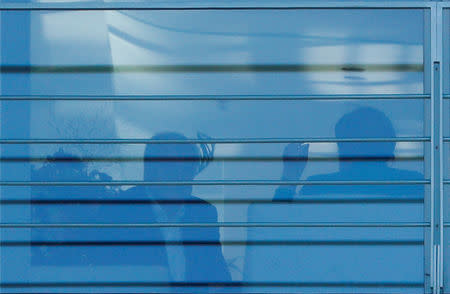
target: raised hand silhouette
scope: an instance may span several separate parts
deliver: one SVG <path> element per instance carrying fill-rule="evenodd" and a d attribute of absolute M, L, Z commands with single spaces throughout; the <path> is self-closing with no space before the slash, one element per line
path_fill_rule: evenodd
<path fill-rule="evenodd" d="M 283 181 L 294 181 L 299 180 L 306 166 L 308 158 L 309 148 L 309 144 L 301 143 L 291 143 L 286 146 L 283 153 L 283 169 L 281 179 Z M 278 187 L 275 193 L 273 200 L 276 201 L 291 201 L 296 193 L 296 185 L 283 185 Z"/>
<path fill-rule="evenodd" d="M 309 144 L 291 143 L 286 146 L 283 153 L 283 170 L 281 179 L 284 180 L 292 180 L 290 181 L 298 180 L 302 175 L 307 163 L 309 148 Z"/>

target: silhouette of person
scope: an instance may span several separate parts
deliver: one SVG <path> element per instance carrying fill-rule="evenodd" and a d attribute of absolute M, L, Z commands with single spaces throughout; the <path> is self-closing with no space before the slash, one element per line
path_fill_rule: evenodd
<path fill-rule="evenodd" d="M 249 281 L 274 280 L 316 282 L 344 281 L 350 279 L 356 283 L 378 280 L 403 281 L 404 277 L 410 275 L 410 269 L 423 260 L 423 252 L 424 236 L 422 232 L 404 228 L 386 228 L 381 226 L 374 229 L 354 227 L 332 228 L 320 227 L 307 229 L 301 226 L 290 228 L 247 228 L 247 238 L 251 240 L 267 236 L 282 243 L 285 239 L 308 242 L 308 246 L 294 246 L 281 250 L 275 246 L 269 247 L 247 246 L 244 273 L 244 277 Z M 409 184 L 395 185 L 373 184 L 357 185 L 325 185 L 304 185 L 297 194 L 295 185 L 277 187 L 272 205 L 253 203 L 248 208 L 248 221 L 316 223 L 333 223 L 422 222 L 424 218 L 424 186 Z M 390 167 L 389 161 L 395 158 L 395 142 L 384 141 L 370 142 L 337 142 L 339 165 L 338 171 L 310 176 L 306 181 L 362 181 L 417 180 L 423 179 L 423 175 L 419 172 Z M 389 118 L 381 111 L 368 107 L 360 107 L 342 116 L 335 126 L 335 138 L 395 138 L 396 134 Z M 288 144 L 284 149 L 282 180 L 287 181 L 299 180 L 307 164 L 309 148 L 307 144 Z M 397 246 L 378 246 L 378 242 L 393 241 Z M 422 273 L 416 270 L 417 278 Z M 321 245 L 314 245 L 315 240 Z M 415 246 L 410 245 L 413 241 Z"/>
<path fill-rule="evenodd" d="M 231 277 L 222 253 L 218 227 L 162 227 L 152 229 L 152 239 L 161 241 L 166 245 L 148 249 L 148 255 L 140 257 L 148 263 L 162 265 L 168 268 L 170 282 L 191 282 L 206 283 L 222 283 L 231 281 Z M 192 185 L 150 185 L 148 186 L 136 186 L 124 192 L 124 197 L 135 198 L 143 195 L 151 202 L 147 210 L 146 222 L 159 223 L 217 223 L 217 211 L 215 207 L 207 202 L 192 195 Z M 169 182 L 191 182 L 199 172 L 202 156 L 199 148 L 193 144 L 148 144 L 145 150 L 144 181 Z M 185 136 L 171 131 L 154 135 L 153 140 L 188 140 Z"/>
<path fill-rule="evenodd" d="M 104 199 L 110 199 L 115 196 L 116 192 L 108 187 L 102 186 L 75 186 L 67 185 L 47 186 L 32 186 L 32 199 L 38 201 L 49 201 L 49 205 L 32 205 L 32 220 L 37 223 L 94 223 L 102 220 L 102 205 L 94 202 Z M 31 180 L 41 182 L 78 182 L 109 181 L 113 180 L 110 176 L 96 170 L 89 172 L 87 164 L 82 158 L 66 152 L 61 148 L 47 159 L 41 168 L 31 170 Z M 32 246 L 32 263 L 46 265 L 77 265 L 104 264 L 109 258 L 104 254 L 99 254 L 87 246 L 68 248 L 61 246 Z M 61 228 L 55 228 L 51 230 L 38 228 L 32 228 L 33 240 L 60 242 L 76 240 L 88 242 L 97 238 L 99 233 L 80 228 L 73 229 Z M 94 204 L 83 205 L 77 201 L 93 200 Z M 70 201 L 66 205 L 61 201 Z"/>
<path fill-rule="evenodd" d="M 394 159 L 395 142 L 338 142 L 339 166 L 339 172 L 311 176 L 306 180 L 313 181 L 318 180 L 322 181 L 357 180 L 361 181 L 368 180 L 418 180 L 423 179 L 423 174 L 414 171 L 410 171 L 389 167 L 388 162 Z M 390 120 L 382 111 L 369 107 L 360 107 L 342 117 L 335 126 L 335 132 L 336 138 L 395 138 L 395 131 Z M 344 195 L 364 193 L 366 195 L 374 194 L 407 198 L 423 198 L 423 187 L 415 185 L 392 185 L 388 187 L 383 185 L 370 186 L 366 185 L 351 186 L 347 185 L 335 185 L 319 186 L 305 185 L 300 191 L 299 195 L 337 194 Z M 282 180 L 298 180 L 301 176 L 306 165 L 308 157 L 309 144 L 290 144 L 285 147 L 283 158 L 283 169 Z M 274 201 L 292 201 L 296 193 L 296 186 L 281 186 L 275 191 Z"/>

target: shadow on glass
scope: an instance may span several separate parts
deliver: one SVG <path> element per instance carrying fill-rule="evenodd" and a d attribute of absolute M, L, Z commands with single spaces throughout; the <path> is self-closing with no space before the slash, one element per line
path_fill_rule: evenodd
<path fill-rule="evenodd" d="M 287 287 L 278 289 L 293 291 L 306 290 L 317 291 L 346 292 L 356 287 L 364 292 L 382 289 L 386 292 L 423 287 L 424 271 L 423 260 L 424 240 L 422 228 L 393 227 L 351 227 L 327 226 L 311 227 L 299 225 L 298 227 L 258 228 L 247 228 L 247 239 L 249 243 L 268 242 L 273 246 L 247 246 L 244 270 L 244 280 L 255 283 L 268 282 Z M 272 203 L 264 205 L 253 203 L 248 208 L 248 222 L 256 221 L 287 223 L 357 223 L 424 222 L 423 205 L 424 189 L 423 185 L 405 184 L 394 185 L 365 183 L 356 185 L 346 184 L 333 185 L 329 184 L 296 186 L 292 185 L 282 185 L 276 189 Z M 387 141 L 377 142 L 338 142 L 338 171 L 309 176 L 306 181 L 382 181 L 423 180 L 423 173 L 399 169 L 390 165 L 397 160 L 395 155 L 396 143 Z M 342 116 L 335 126 L 336 139 L 351 138 L 396 138 L 394 127 L 386 114 L 374 108 L 360 107 Z M 299 181 L 310 160 L 317 160 L 309 157 L 309 144 L 288 144 L 284 149 L 281 181 Z"/>

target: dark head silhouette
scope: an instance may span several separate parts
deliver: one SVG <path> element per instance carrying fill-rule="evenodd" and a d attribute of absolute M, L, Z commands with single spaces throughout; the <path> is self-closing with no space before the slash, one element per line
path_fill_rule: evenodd
<path fill-rule="evenodd" d="M 303 185 L 297 193 L 297 185 L 282 185 L 278 187 L 273 198 L 275 202 L 294 202 L 293 205 L 279 205 L 270 207 L 256 203 L 249 206 L 248 222 L 290 221 L 299 223 L 316 221 L 333 223 L 358 222 L 422 222 L 424 218 L 424 185 L 391 185 L 389 181 L 423 180 L 423 159 L 408 163 L 409 169 L 401 169 L 400 155 L 395 159 L 395 143 L 388 140 L 373 142 L 360 142 L 338 142 L 339 162 L 339 171 L 329 165 L 322 165 L 312 162 L 316 174 L 307 177 L 306 182 L 324 181 L 328 184 Z M 288 257 L 275 251 L 262 250 L 248 246 L 246 261 L 252 263 L 246 267 L 247 276 L 254 279 L 263 279 L 272 278 L 260 269 L 270 268 L 271 272 L 281 273 L 280 277 L 289 275 L 292 268 L 296 268 L 296 275 L 314 279 L 319 271 L 326 277 L 338 264 L 342 265 L 338 275 L 344 280 L 358 270 L 361 258 L 356 263 L 354 246 L 343 246 L 328 246 L 327 250 L 295 250 Z M 368 107 L 360 107 L 342 116 L 335 126 L 336 139 L 351 138 L 365 139 L 372 138 L 395 138 L 396 134 L 389 118 L 381 111 Z M 338 231 L 329 230 L 325 235 L 322 230 L 308 231 L 305 235 L 308 240 L 316 238 L 331 245 L 345 236 L 352 236 L 356 242 L 374 242 L 374 240 L 391 240 L 393 232 L 380 230 L 362 233 L 356 228 L 346 228 Z M 302 176 L 304 160 L 284 160 L 281 180 L 297 180 Z M 278 231 L 263 231 L 258 228 L 248 228 L 247 239 L 258 238 L 264 234 L 278 236 Z M 289 144 L 285 149 L 285 154 L 293 150 L 294 156 L 306 158 L 308 149 Z M 398 234 L 398 242 L 412 238 L 419 244 L 423 244 L 423 237 L 418 234 L 414 237 Z M 361 255 L 362 259 L 374 253 L 383 255 L 385 251 L 370 251 L 369 255 L 365 250 Z M 389 271 L 394 264 L 378 266 L 380 271 Z M 388 182 L 375 185 L 374 181 Z M 363 182 L 358 184 L 352 184 L 353 180 Z M 392 166 L 387 164 L 390 160 L 394 160 Z M 364 280 L 367 275 L 360 275 Z M 295 168 L 294 163 L 300 166 Z M 397 254 L 402 254 L 401 249 Z M 275 258 L 277 263 L 272 263 Z"/>
<path fill-rule="evenodd" d="M 187 137 L 175 132 L 164 132 L 151 137 L 152 141 L 165 141 L 147 144 L 144 154 L 144 180 L 151 182 L 170 182 L 169 184 L 161 185 L 137 186 L 124 191 L 122 197 L 134 199 L 143 195 L 151 199 L 151 205 L 144 207 L 145 221 L 152 223 L 162 222 L 169 223 L 217 223 L 217 210 L 214 206 L 202 199 L 192 195 L 192 186 L 191 182 L 206 166 L 214 151 L 213 146 L 199 145 L 191 143 Z M 211 246 L 147 246 L 145 256 L 140 256 L 144 263 L 160 265 L 168 269 L 168 280 L 182 282 L 204 282 L 231 281 L 231 277 L 221 250 L 220 235 L 218 228 L 173 227 L 167 228 L 162 227 L 153 229 L 147 231 L 149 240 L 176 241 L 194 240 L 212 242 Z M 206 135 L 198 134 L 199 139 L 204 139 Z M 183 185 L 179 185 L 180 182 L 187 182 Z"/>
<path fill-rule="evenodd" d="M 335 132 L 336 138 L 394 138 L 396 135 L 392 124 L 389 118 L 382 112 L 376 109 L 369 107 L 361 107 L 343 116 L 338 122 L 335 127 Z M 395 142 L 339 142 L 338 147 L 339 157 L 341 161 L 351 160 L 366 161 L 374 160 L 385 163 L 389 160 L 394 158 Z"/>
<path fill-rule="evenodd" d="M 144 154 L 144 177 L 145 181 L 192 181 L 199 172 L 201 160 L 201 152 L 197 145 L 188 143 L 156 143 L 147 145 Z M 193 186 L 187 185 L 185 186 L 150 186 L 153 196 L 176 197 L 184 197 L 191 194 Z M 151 140 L 174 140 L 178 141 L 189 140 L 184 136 L 174 132 L 165 132 L 154 135 Z"/>

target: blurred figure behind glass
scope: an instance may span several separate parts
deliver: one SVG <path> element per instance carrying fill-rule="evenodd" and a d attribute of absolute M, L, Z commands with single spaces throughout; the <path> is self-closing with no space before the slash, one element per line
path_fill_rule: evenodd
<path fill-rule="evenodd" d="M 326 173 L 308 177 L 307 181 L 349 181 L 354 180 L 358 181 L 383 180 L 419 180 L 424 178 L 422 173 L 389 167 L 388 163 L 396 158 L 394 154 L 396 142 L 338 142 L 339 171 L 334 173 Z M 337 139 L 354 138 L 395 138 L 396 134 L 391 121 L 383 112 L 371 107 L 360 107 L 341 117 L 335 127 L 335 134 Z M 343 196 L 354 194 L 371 194 L 384 195 L 388 197 L 397 196 L 404 197 L 423 198 L 423 187 L 416 185 L 400 185 L 387 187 L 383 185 L 375 186 L 360 185 L 356 186 L 340 185 L 306 185 L 299 191 L 299 195 L 320 195 L 324 196 L 332 194 Z M 291 181 L 299 180 L 307 163 L 309 148 L 307 144 L 290 144 L 285 147 L 283 158 L 284 162 L 283 167 L 282 180 Z M 273 201 L 292 201 L 296 194 L 296 186 L 282 186 L 277 189 Z"/>
<path fill-rule="evenodd" d="M 193 227 L 170 227 L 152 231 L 156 236 L 152 237 L 163 241 L 167 246 L 150 248 L 148 256 L 141 257 L 152 264 L 158 263 L 168 267 L 170 282 L 226 283 L 232 280 L 222 253 L 219 231 L 218 227 L 197 228 Z M 192 185 L 151 185 L 134 187 L 124 192 L 125 197 L 133 198 L 144 195 L 151 203 L 148 212 L 148 222 L 161 223 L 217 223 L 217 211 L 215 207 L 207 202 L 192 195 Z M 185 143 L 177 144 L 163 144 L 148 144 L 145 149 L 144 164 L 144 180 L 158 182 L 191 182 L 202 169 L 202 155 L 200 149 L 194 144 Z M 185 136 L 172 132 L 156 134 L 151 140 L 188 140 Z"/>

